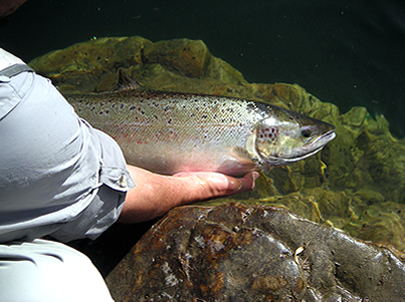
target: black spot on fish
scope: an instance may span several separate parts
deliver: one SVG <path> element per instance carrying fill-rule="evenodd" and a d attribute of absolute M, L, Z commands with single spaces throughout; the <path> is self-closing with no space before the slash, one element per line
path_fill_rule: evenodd
<path fill-rule="evenodd" d="M 206 119 L 207 117 L 207 115 L 205 114 L 201 116 L 203 117 L 202 118 Z"/>
<path fill-rule="evenodd" d="M 172 119 L 171 117 L 168 121 L 168 124 L 171 124 L 172 120 Z"/>
<path fill-rule="evenodd" d="M 133 110 L 136 109 L 136 106 L 132 105 L 129 109 L 129 110 Z"/>
<path fill-rule="evenodd" d="M 246 109 L 249 111 L 253 110 L 257 107 L 252 103 L 250 103 L 246 105 Z"/>
<path fill-rule="evenodd" d="M 105 113 L 108 114 L 109 114 L 109 110 L 106 110 Z"/>
<path fill-rule="evenodd" d="M 120 106 L 120 109 L 123 109 L 124 107 L 124 105 L 122 103 Z"/>
<path fill-rule="evenodd" d="M 189 116 L 191 117 L 195 117 L 195 114 L 193 113 Z"/>
<path fill-rule="evenodd" d="M 165 113 L 166 112 L 171 108 L 168 106 L 166 106 L 164 109 Z"/>

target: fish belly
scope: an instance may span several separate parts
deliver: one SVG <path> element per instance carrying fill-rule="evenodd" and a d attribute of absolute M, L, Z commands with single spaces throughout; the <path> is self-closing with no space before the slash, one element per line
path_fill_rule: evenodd
<path fill-rule="evenodd" d="M 159 143 L 151 144 L 148 146 L 135 147 L 129 143 L 121 143 L 122 148 L 128 163 L 132 165 L 146 169 L 158 173 L 171 175 L 180 172 L 186 172 L 209 171 L 223 173 L 229 175 L 238 176 L 243 175 L 250 171 L 255 170 L 255 164 L 250 160 L 246 158 L 240 157 L 230 148 L 220 149 L 212 148 L 208 150 L 179 148 L 179 146 L 172 146 L 167 144 Z M 158 154 L 155 150 L 159 150 Z"/>
<path fill-rule="evenodd" d="M 228 175 L 239 176 L 256 169 L 252 159 L 247 156 L 242 146 L 245 143 L 243 138 L 236 139 L 236 137 L 225 139 L 226 134 L 235 132 L 229 129 L 218 131 L 214 131 L 206 126 L 195 129 L 193 125 L 188 125 L 183 128 L 177 127 L 168 128 L 160 125 L 156 126 L 144 127 L 130 126 L 125 130 L 111 131 L 111 127 L 103 127 L 103 130 L 112 135 L 121 147 L 128 163 L 158 173 L 171 175 L 180 172 L 210 171 L 223 173 Z M 214 133 L 222 133 L 221 135 Z"/>

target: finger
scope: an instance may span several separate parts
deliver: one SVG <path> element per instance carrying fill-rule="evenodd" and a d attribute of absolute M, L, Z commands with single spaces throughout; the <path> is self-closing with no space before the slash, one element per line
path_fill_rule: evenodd
<path fill-rule="evenodd" d="M 240 180 L 242 185 L 240 189 L 239 188 L 238 193 L 245 192 L 253 190 L 255 185 L 255 181 L 257 180 L 260 175 L 258 172 L 252 172 L 247 174 L 242 178 Z"/>
<path fill-rule="evenodd" d="M 253 189 L 255 184 L 255 180 L 259 177 L 259 173 L 253 172 L 247 174 L 241 178 L 237 178 L 218 173 L 212 172 L 180 172 L 172 176 L 176 177 L 182 177 L 187 178 L 194 179 L 198 178 L 202 189 L 200 193 L 204 195 L 203 199 L 233 194 L 243 192 L 249 191 Z"/>

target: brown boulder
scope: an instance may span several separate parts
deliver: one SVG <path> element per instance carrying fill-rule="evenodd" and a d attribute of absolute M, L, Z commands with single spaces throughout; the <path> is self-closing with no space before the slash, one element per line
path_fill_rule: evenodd
<path fill-rule="evenodd" d="M 230 203 L 215 207 L 188 206 L 175 209 L 150 229 L 106 279 L 115 301 L 333 301 L 386 301 L 387 297 L 392 301 L 402 301 L 405 296 L 405 266 L 398 257 L 388 249 L 354 239 L 338 229 L 313 223 L 284 209 L 270 206 L 246 206 L 234 203 Z"/>

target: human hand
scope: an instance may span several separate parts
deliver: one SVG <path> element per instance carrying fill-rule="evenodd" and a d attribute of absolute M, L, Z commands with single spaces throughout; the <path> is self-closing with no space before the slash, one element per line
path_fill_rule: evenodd
<path fill-rule="evenodd" d="M 130 223 L 136 223 L 150 220 L 163 215 L 175 206 L 188 204 L 197 201 L 249 191 L 253 189 L 255 180 L 260 176 L 257 172 L 250 172 L 241 178 L 237 178 L 214 172 L 186 172 L 178 173 L 172 176 L 167 176 L 153 173 L 143 169 L 128 165 L 128 169 L 132 177 L 137 185 L 127 193 L 125 203 L 120 216 L 119 222 Z"/>

